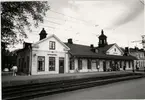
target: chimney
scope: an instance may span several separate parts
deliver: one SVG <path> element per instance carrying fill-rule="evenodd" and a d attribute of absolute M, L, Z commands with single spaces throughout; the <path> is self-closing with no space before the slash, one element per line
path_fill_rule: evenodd
<path fill-rule="evenodd" d="M 125 47 L 124 55 L 127 56 L 129 55 L 129 48 L 127 47 Z"/>
<path fill-rule="evenodd" d="M 134 50 L 135 48 L 135 50 L 139 50 L 139 48 L 135 46 Z"/>
<path fill-rule="evenodd" d="M 94 48 L 94 45 L 92 44 L 91 43 L 90 48 Z"/>
<path fill-rule="evenodd" d="M 72 38 L 69 38 L 68 41 L 69 44 L 73 44 Z"/>
<path fill-rule="evenodd" d="M 45 30 L 43 29 L 45 28 L 43 28 L 39 35 L 40 35 L 40 40 L 44 39 L 45 37 L 46 39 L 47 34 Z"/>
<path fill-rule="evenodd" d="M 95 52 L 95 49 L 93 44 L 90 45 L 91 51 Z"/>

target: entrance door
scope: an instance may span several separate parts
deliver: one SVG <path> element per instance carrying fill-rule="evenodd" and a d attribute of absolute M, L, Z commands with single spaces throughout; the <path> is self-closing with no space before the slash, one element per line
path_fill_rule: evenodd
<path fill-rule="evenodd" d="M 65 58 L 61 57 L 59 59 L 59 73 L 64 73 L 64 59 Z"/>

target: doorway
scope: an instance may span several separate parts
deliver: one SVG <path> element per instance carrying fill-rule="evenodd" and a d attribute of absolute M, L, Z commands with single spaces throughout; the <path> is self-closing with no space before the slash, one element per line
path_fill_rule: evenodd
<path fill-rule="evenodd" d="M 64 73 L 64 59 L 65 58 L 61 57 L 59 59 L 59 73 Z"/>
<path fill-rule="evenodd" d="M 106 63 L 107 62 L 103 61 L 103 71 L 106 72 Z"/>

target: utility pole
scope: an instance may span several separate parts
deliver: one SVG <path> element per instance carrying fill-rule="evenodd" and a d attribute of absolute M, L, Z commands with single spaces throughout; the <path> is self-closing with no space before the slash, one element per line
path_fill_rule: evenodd
<path fill-rule="evenodd" d="M 142 43 L 141 43 L 143 46 L 144 51 L 145 49 L 145 35 L 142 35 Z"/>
<path fill-rule="evenodd" d="M 145 49 L 145 35 L 141 35 L 142 39 L 142 40 L 131 41 L 131 43 L 136 43 L 136 48 L 137 46 L 137 42 L 141 42 L 139 43 L 142 44 L 144 51 Z"/>

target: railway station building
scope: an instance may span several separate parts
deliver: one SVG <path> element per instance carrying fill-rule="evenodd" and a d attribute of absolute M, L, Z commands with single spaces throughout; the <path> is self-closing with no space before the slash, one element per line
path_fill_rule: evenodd
<path fill-rule="evenodd" d="M 68 69 L 67 65 L 68 66 L 69 66 L 68 63 L 69 58 L 68 57 L 68 50 L 70 50 L 62 41 L 53 34 L 52 34 L 47 37 L 46 36 L 47 34 L 45 30 L 43 28 L 42 30 L 39 35 L 40 35 L 40 40 L 38 42 L 31 44 L 33 43 L 28 43 L 24 42 L 24 48 L 18 51 L 17 63 L 18 69 L 19 71 L 24 73 L 34 75 L 45 74 L 49 74 L 66 73 Z"/>
<path fill-rule="evenodd" d="M 18 71 L 24 73 L 34 75 L 45 74 L 49 74 L 70 73 L 83 72 L 104 71 L 110 71 L 129 70 L 133 70 L 131 69 L 135 67 L 133 62 L 136 58 L 130 55 L 129 54 L 126 49 L 126 52 L 122 51 L 122 50 L 116 43 L 112 44 L 108 44 L 107 41 L 107 37 L 102 29 L 101 34 L 99 37 L 99 40 L 98 47 L 94 47 L 92 43 L 90 46 L 85 45 L 75 44 L 74 44 L 72 39 L 68 39 L 67 43 L 62 42 L 58 37 L 53 34 L 47 36 L 47 32 L 43 28 L 39 35 L 40 35 L 40 39 L 38 42 L 34 43 L 28 43 L 24 42 L 24 48 L 17 51 L 18 58 L 17 56 L 17 61 Z"/>
<path fill-rule="evenodd" d="M 130 55 L 129 56 L 128 47 L 124 52 L 116 43 L 112 44 L 108 44 L 107 41 L 107 37 L 108 36 L 104 35 L 104 31 L 102 29 L 101 34 L 99 37 L 99 40 L 98 47 L 94 47 L 92 43 L 90 46 L 89 46 L 77 44 L 73 44 L 73 43 L 72 39 L 68 40 L 68 43 L 64 43 L 70 48 L 69 53 L 69 60 L 70 68 L 69 72 L 84 72 L 101 71 L 111 71 L 128 70 L 132 70 L 134 68 L 134 64 L 133 62 L 136 58 Z"/>

